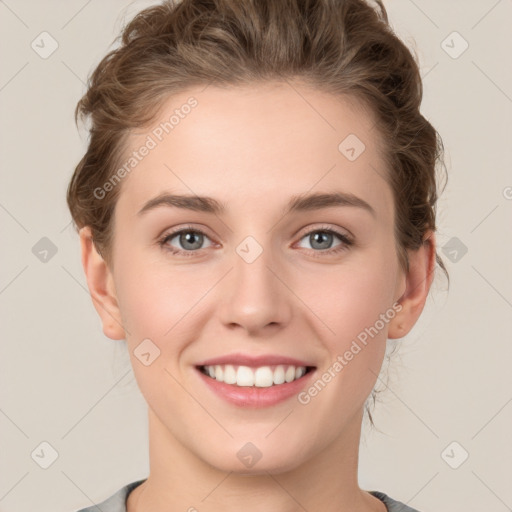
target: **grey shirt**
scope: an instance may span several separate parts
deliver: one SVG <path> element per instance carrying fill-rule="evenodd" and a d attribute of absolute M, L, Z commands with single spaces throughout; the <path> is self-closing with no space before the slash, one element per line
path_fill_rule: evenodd
<path fill-rule="evenodd" d="M 106 500 L 96 505 L 82 509 L 76 512 L 126 512 L 126 501 L 129 494 L 133 489 L 145 481 L 145 478 L 128 484 L 120 489 L 112 496 Z M 370 494 L 379 499 L 386 505 L 388 512 L 419 512 L 419 511 L 391 498 L 382 492 L 376 491 L 368 491 Z"/>

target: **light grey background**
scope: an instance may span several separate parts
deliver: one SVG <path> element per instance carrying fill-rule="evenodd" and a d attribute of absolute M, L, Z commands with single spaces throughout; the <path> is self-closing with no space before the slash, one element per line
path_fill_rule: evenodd
<path fill-rule="evenodd" d="M 71 226 L 64 193 L 73 169 L 85 149 L 85 136 L 77 132 L 73 119 L 74 106 L 85 90 L 84 81 L 117 35 L 123 20 L 153 2 L 83 0 L 59 1 L 0 0 L 1 67 L 0 71 L 1 165 L 0 213 L 2 244 L 0 272 L 0 304 L 2 320 L 0 391 L 0 512 L 67 512 L 99 502 L 130 481 L 148 476 L 146 405 L 135 383 L 123 345 L 105 338 L 90 299 L 80 262 L 78 238 Z M 512 195 L 512 131 L 511 0 L 386 0 L 392 26 L 418 54 L 424 79 L 423 113 L 442 134 L 450 182 L 439 202 L 438 248 L 451 247 L 455 236 L 468 251 L 443 255 L 453 280 L 448 294 L 441 274 L 436 280 L 424 314 L 409 336 L 399 342 L 401 350 L 391 363 L 389 385 L 373 415 L 380 432 L 366 430 L 361 443 L 360 478 L 361 488 L 380 490 L 424 512 L 500 512 L 512 509 L 512 347 L 510 336 L 512 320 L 511 223 Z M 56 52 L 44 59 L 31 48 L 33 40 L 41 52 L 51 49 L 49 38 L 41 42 L 45 30 L 59 43 Z M 37 244 L 45 236 L 58 250 L 41 262 Z M 47 470 L 39 467 L 51 450 L 41 442 L 48 442 L 59 456 Z M 455 31 L 470 45 L 465 52 L 453 59 L 464 44 Z M 450 468 L 460 463 L 466 451 L 470 457 L 456 469 Z"/>

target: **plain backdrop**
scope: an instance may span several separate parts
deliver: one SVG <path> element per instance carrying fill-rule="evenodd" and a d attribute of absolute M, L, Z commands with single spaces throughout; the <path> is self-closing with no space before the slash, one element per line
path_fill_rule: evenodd
<path fill-rule="evenodd" d="M 85 90 L 86 77 L 107 51 L 125 20 L 153 1 L 9 0 L 0 1 L 0 50 L 1 168 L 0 211 L 1 232 L 0 299 L 2 336 L 0 360 L 0 512 L 68 512 L 102 501 L 122 486 L 149 474 L 146 404 L 136 386 L 124 346 L 105 337 L 89 297 L 80 260 L 78 240 L 65 203 L 65 190 L 74 168 L 85 150 L 86 138 L 73 124 L 74 107 Z M 423 113 L 442 134 L 450 180 L 438 204 L 438 244 L 452 278 L 449 293 L 440 272 L 421 319 L 408 336 L 399 341 L 400 348 L 389 366 L 382 367 L 389 377 L 373 414 L 379 431 L 363 430 L 359 470 L 361 488 L 382 491 L 424 512 L 500 512 L 512 509 L 512 341 L 512 247 L 512 143 L 511 0 L 384 0 L 394 29 L 418 55 L 424 82 Z"/>

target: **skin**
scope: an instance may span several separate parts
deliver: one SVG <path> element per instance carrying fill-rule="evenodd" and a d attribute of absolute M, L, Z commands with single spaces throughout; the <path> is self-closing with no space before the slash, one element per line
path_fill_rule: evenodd
<path fill-rule="evenodd" d="M 137 383 L 148 404 L 150 451 L 149 479 L 128 496 L 128 512 L 184 511 L 192 507 L 202 511 L 277 511 L 318 510 L 342 512 L 385 511 L 384 503 L 359 488 L 357 480 L 358 452 L 364 403 L 374 387 L 384 356 L 387 338 L 401 338 L 409 332 L 422 312 L 434 274 L 435 236 L 430 230 L 421 249 L 409 252 L 410 270 L 406 273 L 399 266 L 394 237 L 394 204 L 381 151 L 385 148 L 370 113 L 348 97 L 337 97 L 302 86 L 279 83 L 225 89 L 214 87 L 191 89 L 169 99 L 151 129 L 130 136 L 127 152 L 140 147 L 149 132 L 193 95 L 199 103 L 123 180 L 115 211 L 111 266 L 106 263 L 95 249 L 88 226 L 80 231 L 82 260 L 93 301 L 109 339 L 126 339 Z M 265 409 L 236 407 L 210 392 L 193 366 L 202 360 L 234 352 L 284 355 L 312 361 L 319 377 L 348 348 L 357 335 L 398 302 L 402 308 L 313 400 L 302 406 L 295 397 Z M 311 192 L 348 191 L 372 205 L 375 216 L 361 208 L 345 205 L 283 215 L 283 208 L 291 196 Z M 162 206 L 140 215 L 136 214 L 146 202 L 164 192 L 212 197 L 226 204 L 227 212 L 221 215 Z M 173 255 L 157 243 L 162 236 L 189 224 L 206 232 L 201 248 L 191 257 Z M 353 235 L 354 244 L 330 256 L 307 234 L 327 228 Z M 355 161 L 349 161 L 337 147 L 351 132 L 364 142 L 366 149 Z M 149 366 L 142 365 L 133 351 L 147 337 L 160 349 L 160 356 Z M 238 255 L 235 248 L 251 235 L 264 251 L 250 264 Z M 251 469 L 243 466 L 236 453 L 250 440 L 263 455 Z M 178 235 L 166 243 L 185 252 Z M 334 234 L 330 249 L 343 244 Z"/>

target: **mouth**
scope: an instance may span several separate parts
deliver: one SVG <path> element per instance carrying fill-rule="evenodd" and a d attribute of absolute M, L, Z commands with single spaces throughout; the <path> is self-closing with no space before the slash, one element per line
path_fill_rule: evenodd
<path fill-rule="evenodd" d="M 250 387 L 263 388 L 276 387 L 292 383 L 299 380 L 316 369 L 314 366 L 306 366 L 286 364 L 270 365 L 260 366 L 254 367 L 242 365 L 226 364 L 198 365 L 196 367 L 202 374 L 215 381 L 236 387 L 245 388 Z"/>
<path fill-rule="evenodd" d="M 198 362 L 195 366 L 195 370 L 208 391 L 230 404 L 240 408 L 262 408 L 274 406 L 296 397 L 301 390 L 308 385 L 315 376 L 317 367 L 312 365 L 309 361 L 278 354 L 253 354 L 233 353 Z"/>
<path fill-rule="evenodd" d="M 240 408 L 249 408 L 256 409 L 274 406 L 296 397 L 308 384 L 316 373 L 316 366 L 310 366 L 303 361 L 286 357 L 276 356 L 249 357 L 237 355 L 232 355 L 203 362 L 195 367 L 200 380 L 204 383 L 206 392 L 211 392 L 225 402 Z"/>

